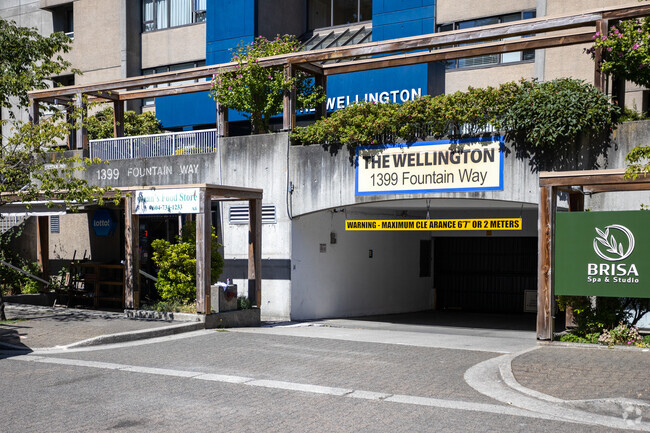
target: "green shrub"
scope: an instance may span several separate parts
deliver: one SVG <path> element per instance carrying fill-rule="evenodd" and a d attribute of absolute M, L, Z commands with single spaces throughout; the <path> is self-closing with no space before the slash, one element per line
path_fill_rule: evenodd
<path fill-rule="evenodd" d="M 169 312 L 192 313 L 196 313 L 196 305 L 193 303 L 189 303 L 185 304 L 177 301 L 160 301 L 152 305 L 147 305 L 143 306 L 143 310 L 151 310 L 161 312 Z"/>
<path fill-rule="evenodd" d="M 572 333 L 568 333 L 561 335 L 559 340 L 563 342 L 582 343 L 587 343 L 589 342 L 586 338 L 578 336 Z"/>
<path fill-rule="evenodd" d="M 237 298 L 237 308 L 238 310 L 249 309 L 251 308 L 251 304 L 250 300 L 247 297 L 241 296 Z"/>
<path fill-rule="evenodd" d="M 643 337 L 643 341 L 645 345 L 650 346 L 650 335 L 646 335 Z"/>
<path fill-rule="evenodd" d="M 599 339 L 599 343 L 610 346 L 616 345 L 639 346 L 643 346 L 644 341 L 638 332 L 637 328 L 633 327 L 629 327 L 625 324 L 621 323 L 613 329 L 603 332 Z"/>
<path fill-rule="evenodd" d="M 578 296 L 559 296 L 557 300 L 560 311 L 565 311 L 568 305 L 572 308 L 576 324 L 576 329 L 572 332 L 579 336 L 584 337 L 588 334 L 596 333 L 600 334 L 604 329 L 612 329 L 622 322 L 626 322 L 630 319 L 628 310 L 637 308 L 641 308 L 642 315 L 637 313 L 633 316 L 636 321 L 644 314 L 645 303 L 632 298 L 623 298 L 597 297 L 593 306 L 590 297 Z"/>
<path fill-rule="evenodd" d="M 183 304 L 187 304 L 196 300 L 196 223 L 188 223 L 183 228 L 182 235 L 174 244 L 162 239 L 158 239 L 152 242 L 153 252 L 152 259 L 159 269 L 157 278 L 156 287 L 163 301 L 171 301 Z M 217 241 L 217 237 L 212 226 L 211 241 L 211 283 L 216 282 L 223 269 L 223 260 L 218 250 L 220 245 Z"/>

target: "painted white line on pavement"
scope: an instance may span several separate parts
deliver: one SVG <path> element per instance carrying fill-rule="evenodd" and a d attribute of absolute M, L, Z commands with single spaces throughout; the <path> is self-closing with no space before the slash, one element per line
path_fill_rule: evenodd
<path fill-rule="evenodd" d="M 490 413 L 505 415 L 594 425 L 595 423 L 583 417 L 567 417 L 560 414 L 553 414 L 522 408 L 494 404 L 478 403 L 456 400 L 447 400 L 416 396 L 404 395 L 393 395 L 363 390 L 356 390 L 300 383 L 260 379 L 228 375 L 210 374 L 198 372 L 170 369 L 135 366 L 83 360 L 29 355 L 22 355 L 6 358 L 8 360 L 44 363 L 123 371 L 135 373 L 158 375 L 243 385 L 342 397 L 362 399 L 378 402 L 385 402 L 459 410 Z M 631 427 L 616 425 L 620 428 Z"/>
<path fill-rule="evenodd" d="M 271 388 L 305 392 L 319 394 L 323 394 L 337 396 L 343 396 L 352 393 L 353 389 L 348 389 L 329 387 L 307 384 L 270 380 L 252 380 L 254 381 L 244 383 L 247 385 Z"/>
<path fill-rule="evenodd" d="M 213 374 L 201 374 L 192 378 L 202 380 L 228 383 L 240 383 L 238 384 L 249 382 L 255 380 L 252 378 L 244 377 L 227 375 Z"/>
<path fill-rule="evenodd" d="M 191 378 L 203 374 L 199 372 L 195 372 L 178 370 L 157 368 L 137 366 L 126 366 L 119 369 L 122 371 L 158 375 L 169 376 L 182 377 L 186 377 Z"/>
<path fill-rule="evenodd" d="M 384 400 L 392 395 L 392 394 L 381 393 L 368 391 L 356 390 L 351 393 L 352 394 L 347 395 L 348 397 L 364 399 L 369 400 Z"/>

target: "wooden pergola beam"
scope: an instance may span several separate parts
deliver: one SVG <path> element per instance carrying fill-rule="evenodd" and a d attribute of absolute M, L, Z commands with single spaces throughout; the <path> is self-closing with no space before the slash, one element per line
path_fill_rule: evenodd
<path fill-rule="evenodd" d="M 625 179 L 625 170 L 618 169 L 612 170 L 601 170 L 561 172 L 554 173 L 550 172 L 541 172 L 539 176 L 539 183 L 541 187 L 550 186 L 582 186 L 587 189 L 592 189 L 601 186 L 608 186 L 621 185 L 625 187 L 632 188 L 640 187 L 639 184 L 643 184 L 650 189 L 650 177 L 641 174 L 635 180 Z"/>
<path fill-rule="evenodd" d="M 427 49 L 432 50 L 451 45 L 490 41 L 518 36 L 534 35 L 575 28 L 595 26 L 598 21 L 650 16 L 650 5 L 631 5 L 597 9 L 580 14 L 551 17 L 543 17 L 512 23 L 506 23 L 440 33 L 339 47 L 267 57 L 259 60 L 259 64 L 264 67 L 281 66 L 290 63 L 297 67 L 302 64 L 310 64 L 333 60 L 347 59 L 363 56 L 379 56 Z M 84 93 L 135 89 L 153 85 L 198 79 L 211 78 L 214 74 L 235 70 L 236 64 L 231 62 L 217 65 L 212 65 L 179 71 L 168 72 L 87 85 L 80 85 L 33 91 L 29 93 L 31 99 L 41 100 L 63 96 L 72 96 L 79 92 Z"/>
<path fill-rule="evenodd" d="M 145 89 L 133 90 L 120 92 L 119 96 L 121 101 L 134 100 L 164 96 L 168 96 L 182 94 L 197 93 L 211 90 L 211 81 L 202 81 L 202 82 L 183 85 L 162 87 Z"/>
<path fill-rule="evenodd" d="M 324 65 L 323 70 L 326 76 L 332 75 L 401 66 L 473 57 L 478 56 L 514 52 L 580 44 L 591 42 L 593 33 L 591 30 L 581 30 L 572 34 L 556 35 L 545 35 L 515 40 L 491 42 L 488 43 L 442 49 L 431 52 L 404 54 L 403 55 L 372 58 L 345 63 Z"/>

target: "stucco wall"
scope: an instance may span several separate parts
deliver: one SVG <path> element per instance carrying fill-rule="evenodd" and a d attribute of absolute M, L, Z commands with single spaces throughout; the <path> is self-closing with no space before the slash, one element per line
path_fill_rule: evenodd
<path fill-rule="evenodd" d="M 291 310 L 291 319 L 307 319 L 404 312 L 430 309 L 433 305 L 432 277 L 419 277 L 419 240 L 428 238 L 428 233 L 414 232 L 381 232 L 381 236 L 371 232 L 346 233 L 344 229 L 346 219 L 367 218 L 367 216 L 350 210 L 343 213 L 321 212 L 295 219 L 293 225 L 293 256 Z M 338 238 L 335 244 L 330 243 L 330 232 L 336 233 Z M 326 244 L 326 252 L 320 252 L 320 244 Z M 373 257 L 369 258 L 369 250 L 373 250 Z"/>
<path fill-rule="evenodd" d="M 456 21 L 487 17 L 527 10 L 536 10 L 537 0 L 512 0 L 490 1 L 456 0 L 436 0 L 436 23 L 441 24 Z"/>
<path fill-rule="evenodd" d="M 333 155 L 326 151 L 319 145 L 292 147 L 290 157 L 290 177 L 295 188 L 292 197 L 292 215 L 301 215 L 323 209 L 375 201 L 431 197 L 431 194 L 399 194 L 355 196 L 355 168 L 350 160 L 348 151 L 344 149 Z M 500 191 L 486 191 L 443 193 L 435 193 L 435 197 L 454 198 L 468 198 L 512 201 L 530 203 L 536 203 L 538 199 L 537 175 L 530 172 L 526 161 L 518 160 L 511 154 L 505 157 L 504 166 L 504 189 Z"/>
<path fill-rule="evenodd" d="M 206 23 L 200 23 L 181 27 L 162 30 L 151 32 L 142 33 L 142 69 L 194 61 L 204 60 L 206 55 Z"/>

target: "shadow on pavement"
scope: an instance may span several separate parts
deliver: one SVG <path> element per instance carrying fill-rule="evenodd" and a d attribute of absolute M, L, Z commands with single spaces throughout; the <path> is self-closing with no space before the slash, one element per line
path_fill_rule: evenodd
<path fill-rule="evenodd" d="M 347 320 L 353 320 L 379 322 L 394 324 L 414 325 L 425 326 L 441 326 L 471 328 L 511 330 L 531 331 L 535 331 L 536 327 L 536 313 L 502 314 L 481 313 L 447 310 L 441 310 L 435 311 L 431 310 L 421 312 L 411 313 L 380 315 L 348 318 Z"/>
<path fill-rule="evenodd" d="M 29 328 L 21 324 L 21 321 L 11 321 L 0 323 L 0 359 L 5 359 L 13 356 L 22 355 L 32 352 L 32 350 L 21 342 L 21 330 Z"/>

